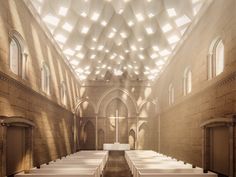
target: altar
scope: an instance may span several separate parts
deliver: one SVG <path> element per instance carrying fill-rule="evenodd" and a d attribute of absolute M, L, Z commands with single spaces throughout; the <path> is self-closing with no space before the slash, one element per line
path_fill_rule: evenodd
<path fill-rule="evenodd" d="M 107 151 L 112 150 L 116 150 L 121 151 L 130 150 L 130 145 L 129 144 L 125 144 L 116 143 L 112 144 L 103 144 L 103 150 L 109 150 Z"/>

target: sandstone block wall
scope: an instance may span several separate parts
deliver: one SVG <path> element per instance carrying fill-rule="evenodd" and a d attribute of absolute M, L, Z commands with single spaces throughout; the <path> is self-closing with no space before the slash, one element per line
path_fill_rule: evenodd
<path fill-rule="evenodd" d="M 157 90 L 156 95 L 160 101 L 161 118 L 160 129 L 161 134 L 160 145 L 161 152 L 196 165 L 202 166 L 202 134 L 200 126 L 205 120 L 221 117 L 226 117 L 236 113 L 235 105 L 236 101 L 236 83 L 235 79 L 236 73 L 236 22 L 235 18 L 236 4 L 234 0 L 225 1 L 221 0 L 214 1 L 197 25 L 197 26 L 191 33 L 183 45 L 174 57 L 171 62 L 152 90 Z M 212 41 L 219 36 L 222 38 L 225 49 L 225 56 L 224 71 L 218 76 L 208 81 L 208 74 L 207 55 Z M 188 95 L 184 96 L 183 91 L 183 75 L 186 67 L 190 67 L 192 74 L 192 92 Z M 175 90 L 175 101 L 173 105 L 168 105 L 168 87 L 171 82 Z"/>
<path fill-rule="evenodd" d="M 73 110 L 76 97 L 79 96 L 79 86 L 78 82 L 68 67 L 63 61 L 61 56 L 54 47 L 25 5 L 22 0 L 0 0 L 0 116 L 4 116 L 8 117 L 15 116 L 19 116 L 32 121 L 36 124 L 33 138 L 34 144 L 34 148 L 33 152 L 34 156 L 34 165 L 39 165 L 50 161 L 65 155 L 72 153 L 74 144 L 73 139 Z M 27 79 L 23 80 L 12 72 L 9 67 L 9 55 L 10 33 L 13 31 L 17 31 L 23 38 L 28 49 L 27 75 Z M 46 62 L 48 64 L 50 71 L 50 96 L 43 93 L 41 89 L 41 67 L 42 62 Z M 67 105 L 65 106 L 61 103 L 60 96 L 60 82 L 65 80 L 67 92 Z"/>

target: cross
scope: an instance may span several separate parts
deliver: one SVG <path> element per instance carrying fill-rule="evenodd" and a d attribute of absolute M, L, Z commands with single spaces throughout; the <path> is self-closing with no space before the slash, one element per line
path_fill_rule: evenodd
<path fill-rule="evenodd" d="M 116 128 L 116 139 L 115 143 L 118 143 L 118 137 L 119 125 L 119 121 L 118 123 L 119 119 L 118 114 L 118 110 L 116 110 L 116 114 L 115 118 L 116 124 L 115 122 Z"/>
<path fill-rule="evenodd" d="M 116 126 L 115 133 L 116 131 L 115 143 L 119 143 L 119 119 L 124 119 L 127 117 L 119 117 L 118 110 L 116 110 L 115 115 L 115 117 L 108 117 L 114 119 L 115 119 L 115 128 Z"/>

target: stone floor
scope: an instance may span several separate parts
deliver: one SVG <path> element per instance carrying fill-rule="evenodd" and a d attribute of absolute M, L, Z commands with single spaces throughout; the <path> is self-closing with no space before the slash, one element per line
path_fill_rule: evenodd
<path fill-rule="evenodd" d="M 109 151 L 109 156 L 108 161 L 105 168 L 104 173 L 104 177 L 132 177 L 132 175 L 130 171 L 127 163 L 124 156 L 124 151 Z"/>

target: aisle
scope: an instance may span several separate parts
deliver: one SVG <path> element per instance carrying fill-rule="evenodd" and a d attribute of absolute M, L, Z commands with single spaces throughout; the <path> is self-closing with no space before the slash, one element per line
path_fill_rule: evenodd
<path fill-rule="evenodd" d="M 132 177 L 132 176 L 129 169 L 128 165 L 124 157 L 124 151 L 109 151 L 109 156 L 104 172 L 104 177 Z"/>

